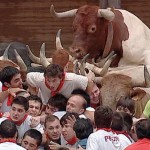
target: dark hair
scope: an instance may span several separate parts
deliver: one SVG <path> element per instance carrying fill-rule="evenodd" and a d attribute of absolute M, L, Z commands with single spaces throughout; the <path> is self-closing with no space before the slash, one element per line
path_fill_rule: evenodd
<path fill-rule="evenodd" d="M 113 115 L 112 119 L 111 128 L 112 129 L 118 131 L 123 131 L 124 125 L 124 121 L 122 116 L 119 112 L 115 112 Z"/>
<path fill-rule="evenodd" d="M 51 64 L 47 66 L 44 72 L 44 76 L 47 77 L 45 76 L 50 77 L 57 77 L 62 78 L 62 77 L 64 73 L 64 69 L 60 66 L 57 64 Z"/>
<path fill-rule="evenodd" d="M 55 120 L 59 120 L 59 118 L 58 117 L 54 115 L 49 115 L 51 116 L 46 116 L 44 124 L 45 128 L 47 123 L 48 122 L 54 122 Z"/>
<path fill-rule="evenodd" d="M 73 127 L 74 132 L 75 130 L 76 136 L 77 138 L 81 140 L 82 139 L 88 138 L 91 133 L 93 133 L 93 125 L 90 119 L 80 118 L 78 119 L 77 119 Z"/>
<path fill-rule="evenodd" d="M 11 105 L 12 107 L 13 104 L 17 104 L 23 106 L 26 112 L 29 108 L 29 104 L 28 99 L 22 96 L 18 96 L 16 97 L 15 97 Z"/>
<path fill-rule="evenodd" d="M 42 135 L 38 130 L 34 129 L 30 129 L 24 133 L 23 138 L 23 139 L 27 136 L 28 136 L 36 140 L 37 142 L 37 146 L 40 146 L 42 141 Z"/>
<path fill-rule="evenodd" d="M 10 83 L 12 79 L 15 75 L 19 74 L 20 72 L 17 68 L 10 66 L 8 66 L 4 68 L 0 71 L 0 80 L 2 83 L 3 85 L 5 82 Z"/>
<path fill-rule="evenodd" d="M 6 119 L 8 120 L 4 120 L 0 125 L 0 136 L 3 138 L 13 138 L 17 132 L 17 128 L 14 122 L 10 120 Z"/>
<path fill-rule="evenodd" d="M 111 108 L 107 106 L 98 106 L 95 111 L 94 114 L 94 118 L 96 127 L 99 128 L 110 128 L 111 123 L 113 114 L 113 112 Z"/>
<path fill-rule="evenodd" d="M 51 105 L 52 106 L 58 108 L 59 111 L 65 111 L 66 109 L 66 107 L 68 99 L 64 96 L 61 94 L 56 94 L 55 96 L 51 97 L 48 101 L 47 105 Z"/>
<path fill-rule="evenodd" d="M 40 104 L 40 110 L 42 107 L 42 99 L 36 95 L 29 95 L 31 96 L 27 97 L 28 101 L 33 101 L 41 103 Z"/>
<path fill-rule="evenodd" d="M 132 99 L 128 97 L 121 97 L 117 103 L 116 105 L 116 109 L 120 106 L 124 108 L 127 108 L 133 115 L 135 112 L 135 101 Z"/>
<path fill-rule="evenodd" d="M 64 114 L 60 120 L 60 123 L 63 127 L 66 123 L 67 125 L 67 119 L 70 117 L 74 116 L 76 120 L 80 117 L 79 116 L 77 113 L 71 112 L 66 112 L 68 113 Z"/>
<path fill-rule="evenodd" d="M 150 119 L 143 119 L 139 120 L 135 125 L 135 128 L 137 136 L 138 139 L 140 139 L 146 138 L 150 139 Z"/>
<path fill-rule="evenodd" d="M 90 98 L 89 94 L 85 91 L 81 89 L 77 89 L 73 90 L 71 94 L 74 95 L 78 95 L 82 96 L 85 100 L 84 107 L 83 105 L 84 109 L 85 109 L 90 106 Z"/>

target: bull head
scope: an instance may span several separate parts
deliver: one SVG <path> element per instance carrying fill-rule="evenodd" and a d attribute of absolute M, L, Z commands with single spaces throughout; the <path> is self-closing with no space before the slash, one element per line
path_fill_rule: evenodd
<path fill-rule="evenodd" d="M 78 9 L 74 9 L 67 11 L 59 13 L 56 12 L 53 5 L 51 5 L 50 9 L 50 13 L 54 16 L 59 18 L 74 17 L 75 16 Z M 114 19 L 115 15 L 110 9 L 99 9 L 97 13 L 97 17 L 100 17 L 101 19 L 101 17 L 106 19 L 107 20 L 112 21 Z"/>

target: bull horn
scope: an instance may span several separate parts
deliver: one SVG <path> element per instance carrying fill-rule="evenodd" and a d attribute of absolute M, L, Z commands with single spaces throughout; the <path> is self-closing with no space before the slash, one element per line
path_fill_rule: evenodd
<path fill-rule="evenodd" d="M 145 64 L 144 66 L 144 73 L 145 83 L 146 87 L 150 87 L 150 75 L 146 66 Z"/>
<path fill-rule="evenodd" d="M 56 49 L 59 50 L 63 49 L 60 39 L 60 37 L 61 29 L 59 29 L 56 36 Z"/>
<path fill-rule="evenodd" d="M 8 58 L 8 51 L 11 45 L 11 43 L 10 43 L 5 50 L 4 53 L 0 58 L 0 60 L 7 60 Z"/>
<path fill-rule="evenodd" d="M 27 66 L 26 65 L 19 54 L 18 53 L 16 49 L 14 49 L 16 59 L 18 64 L 20 68 L 20 71 L 25 72 L 27 72 Z"/>
<path fill-rule="evenodd" d="M 46 67 L 50 64 L 46 58 L 45 53 L 45 43 L 43 43 L 40 50 L 40 62 L 42 65 L 42 66 L 46 68 Z"/>
<path fill-rule="evenodd" d="M 50 14 L 51 12 L 52 16 L 54 16 L 58 18 L 72 17 L 74 17 L 77 11 L 77 9 L 74 9 L 67 11 L 59 13 L 55 12 L 54 7 L 52 4 L 50 8 Z"/>
<path fill-rule="evenodd" d="M 98 67 L 102 68 L 106 62 L 108 60 L 114 55 L 114 51 L 112 51 L 108 56 L 102 59 L 101 57 L 99 61 L 99 57 L 96 63 L 95 61 L 94 60 L 93 58 L 92 60 L 93 64 Z"/>
<path fill-rule="evenodd" d="M 97 15 L 98 17 L 102 17 L 106 19 L 107 20 L 112 21 L 114 19 L 115 15 L 110 9 L 99 9 Z"/>
<path fill-rule="evenodd" d="M 28 45 L 26 45 L 29 58 L 35 63 L 38 64 L 40 64 L 40 58 L 34 55 Z"/>

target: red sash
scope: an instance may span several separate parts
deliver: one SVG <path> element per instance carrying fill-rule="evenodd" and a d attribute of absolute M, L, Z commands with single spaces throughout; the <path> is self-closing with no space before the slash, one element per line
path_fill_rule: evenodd
<path fill-rule="evenodd" d="M 14 97 L 10 94 L 8 96 L 7 102 L 7 106 L 11 106 L 12 102 Z M 2 91 L 7 91 L 8 89 L 8 87 L 4 86 L 2 86 Z"/>
<path fill-rule="evenodd" d="M 18 126 L 19 126 L 25 121 L 28 116 L 28 114 L 24 114 L 26 115 L 23 117 L 24 118 L 18 121 L 14 121 L 14 123 Z M 13 120 L 9 117 L 6 117 L 11 120 Z"/>
<path fill-rule="evenodd" d="M 16 143 L 16 140 L 14 139 L 0 139 L 0 143 L 9 142 Z"/>
<path fill-rule="evenodd" d="M 51 95 L 54 96 L 60 91 L 64 83 L 65 79 L 65 73 L 64 73 L 61 81 L 60 82 L 59 86 L 58 87 L 55 91 L 51 91 Z M 50 87 L 46 81 L 45 79 L 45 85 L 46 85 L 49 90 L 50 88 Z"/>
<path fill-rule="evenodd" d="M 77 139 L 75 135 L 71 140 L 67 141 L 68 143 L 66 144 L 73 145 L 77 142 Z"/>

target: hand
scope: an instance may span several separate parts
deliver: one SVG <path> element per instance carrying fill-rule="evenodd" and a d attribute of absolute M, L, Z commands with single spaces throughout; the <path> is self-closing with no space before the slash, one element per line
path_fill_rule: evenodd
<path fill-rule="evenodd" d="M 71 128 L 72 126 L 72 129 L 76 121 L 76 119 L 74 115 L 70 116 L 69 116 L 67 120 L 66 118 L 67 122 L 67 124 L 69 124 Z"/>
<path fill-rule="evenodd" d="M 7 117 L 6 118 L 10 116 L 10 112 L 5 112 L 3 115 L 3 117 Z"/>
<path fill-rule="evenodd" d="M 57 143 L 51 141 L 49 145 L 50 150 L 56 150 L 60 147 L 63 147 Z"/>
<path fill-rule="evenodd" d="M 35 128 L 40 122 L 40 121 L 39 117 L 32 117 L 30 121 L 31 121 L 30 127 L 33 128 Z"/>
<path fill-rule="evenodd" d="M 9 88 L 8 90 L 9 94 L 13 96 L 14 97 L 16 97 L 16 93 L 22 91 L 26 91 L 24 89 L 18 88 Z"/>

